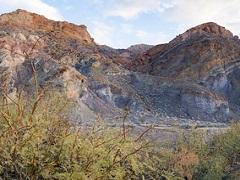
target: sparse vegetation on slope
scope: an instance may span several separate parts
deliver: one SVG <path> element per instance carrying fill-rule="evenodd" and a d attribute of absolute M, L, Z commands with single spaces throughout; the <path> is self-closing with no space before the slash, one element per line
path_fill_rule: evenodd
<path fill-rule="evenodd" d="M 53 179 L 93 180 L 98 179 L 158 179 L 163 180 L 188 179 L 206 180 L 233 179 L 240 179 L 240 125 L 236 124 L 227 130 L 225 129 L 233 119 L 239 120 L 240 113 L 238 109 L 239 105 L 239 52 L 240 46 L 239 39 L 226 29 L 214 23 L 203 24 L 187 31 L 167 44 L 158 45 L 148 50 L 151 46 L 141 45 L 133 46 L 127 49 L 115 49 L 105 46 L 97 45 L 91 37 L 85 26 L 79 26 L 65 22 L 58 22 L 46 19 L 42 16 L 22 10 L 18 10 L 12 13 L 0 15 L 0 148 L 0 179 L 40 180 Z M 175 136 L 168 138 L 174 141 L 166 145 L 157 141 L 153 142 L 144 136 L 152 130 L 152 122 L 157 123 L 153 133 L 162 139 L 167 138 L 157 130 L 174 131 Z M 204 133 L 204 130 L 214 128 L 218 130 L 224 124 L 223 131 L 217 134 Z M 108 121 L 111 127 L 101 120 L 91 121 L 99 114 Z M 128 111 L 123 117 L 123 123 L 118 116 Z M 182 129 L 183 135 L 176 141 Z M 87 122 L 83 124 L 74 124 L 74 122 Z M 76 104 L 68 99 L 76 99 Z M 192 130 L 192 122 L 196 123 Z M 127 126 L 128 119 L 131 124 Z M 20 93 L 20 88 L 25 93 Z"/>
<path fill-rule="evenodd" d="M 4 179 L 114 179 L 122 179 L 128 176 L 133 177 L 139 173 L 142 168 L 137 152 L 146 147 L 145 144 L 140 144 L 129 138 L 121 135 L 121 132 L 113 131 L 101 125 L 97 124 L 90 128 L 82 129 L 79 127 L 72 127 L 64 118 L 68 106 L 61 97 L 52 97 L 46 96 L 42 100 L 40 96 L 31 103 L 20 98 L 16 101 L 11 101 L 7 104 L 2 104 L 0 120 L 1 121 L 0 130 L 0 176 Z"/>
<path fill-rule="evenodd" d="M 235 124 L 226 132 L 217 136 L 213 137 L 213 140 L 206 145 L 202 147 L 198 153 L 200 161 L 198 165 L 195 169 L 194 179 L 239 179 L 240 175 L 240 124 Z"/>
<path fill-rule="evenodd" d="M 240 125 L 235 125 L 225 133 L 214 137 L 211 141 L 206 143 L 203 138 L 194 132 L 190 136 L 186 136 L 181 139 L 173 149 L 158 145 L 153 145 L 146 141 L 139 140 L 139 137 L 130 136 L 127 130 L 106 127 L 103 122 L 98 121 L 91 127 L 73 127 L 65 117 L 71 104 L 59 95 L 39 95 L 33 100 L 24 100 L 21 95 L 16 101 L 5 96 L 1 102 L 0 119 L 0 177 L 3 179 L 185 179 L 220 179 L 224 178 L 233 179 L 239 177 L 240 141 Z"/>

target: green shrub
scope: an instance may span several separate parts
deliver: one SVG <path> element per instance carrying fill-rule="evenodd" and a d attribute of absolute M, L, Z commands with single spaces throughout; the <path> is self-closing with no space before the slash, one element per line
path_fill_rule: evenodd
<path fill-rule="evenodd" d="M 225 178 L 230 179 L 236 179 L 240 177 L 240 165 L 239 167 L 240 161 L 240 124 L 234 124 L 231 128 L 224 133 L 216 136 L 208 143 L 202 148 L 202 152 L 205 152 L 200 154 L 199 155 L 200 159 L 200 163 L 199 164 L 196 168 L 195 176 L 195 179 L 217 179 L 221 179 Z"/>
<path fill-rule="evenodd" d="M 38 94 L 34 99 L 30 99 L 25 96 L 21 95 L 14 100 L 5 96 L 0 102 L 0 145 L 0 179 L 59 179 L 92 179 L 167 179 L 171 180 L 190 179 L 239 179 L 240 148 L 240 124 L 233 125 L 227 132 L 216 136 L 211 140 L 206 142 L 203 134 L 193 129 L 191 133 L 188 133 L 181 137 L 176 145 L 166 146 L 150 143 L 142 138 L 144 134 L 136 135 L 131 135 L 126 127 L 108 127 L 100 120 L 96 121 L 92 126 L 73 126 L 68 118 L 68 111 L 75 102 L 69 102 L 57 92 L 53 94 Z"/>
<path fill-rule="evenodd" d="M 15 101 L 12 101 L 8 104 L 3 104 L 0 117 L 0 176 L 4 179 L 123 179 L 126 177 L 137 177 L 143 169 L 140 159 L 139 152 L 146 147 L 145 143 L 136 142 L 128 136 L 123 136 L 121 131 L 108 128 L 101 123 L 96 123 L 93 127 L 89 128 L 72 127 L 68 121 L 63 118 L 67 112 L 68 106 L 61 96 L 57 96 L 53 97 L 44 95 L 44 99 L 40 96 L 33 101 L 23 101 L 22 97 Z"/>

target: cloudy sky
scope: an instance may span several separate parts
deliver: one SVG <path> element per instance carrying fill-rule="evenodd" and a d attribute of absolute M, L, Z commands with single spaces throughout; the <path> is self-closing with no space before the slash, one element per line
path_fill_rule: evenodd
<path fill-rule="evenodd" d="M 19 8 L 38 13 L 55 20 L 64 20 L 79 24 L 85 24 L 88 28 L 89 31 L 97 43 L 104 44 L 117 48 L 125 48 L 133 44 L 145 43 L 148 44 L 158 44 L 167 42 L 190 27 L 206 22 L 215 22 L 228 28 L 236 35 L 240 35 L 240 0 L 0 0 L 0 13 L 5 13 Z"/>

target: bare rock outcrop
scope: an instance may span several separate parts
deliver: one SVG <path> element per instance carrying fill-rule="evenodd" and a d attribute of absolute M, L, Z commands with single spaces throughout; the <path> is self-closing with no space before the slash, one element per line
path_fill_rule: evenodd
<path fill-rule="evenodd" d="M 175 107 L 175 104 L 180 104 L 178 109 L 180 109 L 190 116 L 199 117 L 203 119 L 207 119 L 207 116 L 215 116 L 215 118 L 211 117 L 213 119 L 223 119 L 227 120 L 232 115 L 236 118 L 239 114 L 238 109 L 237 111 L 239 95 L 238 89 L 239 85 L 238 77 L 239 79 L 240 42 L 239 39 L 223 27 L 211 22 L 199 25 L 186 31 L 186 32 L 178 36 L 167 44 L 159 45 L 152 48 L 135 60 L 129 68 L 135 71 L 149 74 L 153 76 L 157 76 L 164 81 L 176 81 L 180 83 L 180 89 L 178 102 L 173 103 L 169 102 L 169 106 Z M 170 91 L 176 88 L 177 85 L 172 85 Z M 204 96 L 198 93 L 199 90 L 205 94 Z M 172 92 L 172 96 L 176 99 L 177 97 Z M 186 87 L 191 90 L 186 92 Z"/>
<path fill-rule="evenodd" d="M 28 12 L 24 10 L 19 9 L 11 13 L 1 15 L 0 18 L 0 26 L 4 26 L 16 29 L 20 29 L 18 28 L 30 30 L 37 32 L 56 32 L 60 33 L 63 38 L 70 38 L 84 42 L 87 44 L 93 45 L 95 44 L 93 39 L 90 35 L 87 30 L 87 27 L 83 25 L 77 25 L 66 22 L 54 21 L 48 19 L 43 16 L 33 13 Z"/>
<path fill-rule="evenodd" d="M 86 121 L 97 116 L 101 116 L 111 123 L 120 123 L 112 121 L 120 118 L 125 111 L 129 111 L 128 121 L 135 124 L 169 124 L 198 122 L 227 123 L 240 116 L 239 103 L 240 94 L 239 90 L 240 84 L 240 41 L 229 31 L 214 23 L 208 23 L 192 28 L 168 43 L 152 47 L 147 45 L 136 45 L 126 49 L 115 49 L 105 46 L 97 45 L 87 31 L 86 26 L 80 26 L 65 22 L 52 21 L 42 16 L 22 10 L 17 10 L 16 12 L 0 15 L 0 92 L 14 93 L 19 88 L 31 93 L 34 87 L 34 73 L 37 73 L 37 81 L 40 88 L 57 88 L 66 93 L 67 97 L 76 100 L 78 106 L 74 107 L 72 117 L 79 122 Z"/>

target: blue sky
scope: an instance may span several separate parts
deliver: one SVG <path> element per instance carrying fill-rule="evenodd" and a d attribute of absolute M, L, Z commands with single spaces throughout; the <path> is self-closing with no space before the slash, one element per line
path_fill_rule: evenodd
<path fill-rule="evenodd" d="M 0 13 L 12 11 L 19 8 L 38 13 L 55 20 L 63 20 L 79 24 L 84 24 L 87 26 L 90 33 L 97 43 L 104 44 L 117 48 L 125 48 L 131 45 L 140 43 L 153 44 L 158 44 L 167 42 L 179 34 L 191 27 L 206 22 L 213 21 L 230 29 L 233 33 L 238 35 L 240 32 L 240 0 L 6 0 L 0 0 Z"/>

